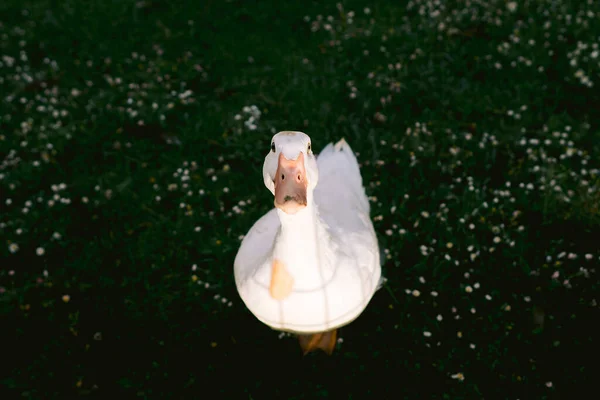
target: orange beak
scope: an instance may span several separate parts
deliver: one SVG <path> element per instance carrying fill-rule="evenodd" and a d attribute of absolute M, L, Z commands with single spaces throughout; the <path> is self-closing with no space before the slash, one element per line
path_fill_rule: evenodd
<path fill-rule="evenodd" d="M 306 173 L 304 163 L 304 154 L 301 152 L 296 160 L 288 160 L 281 152 L 278 161 L 278 167 L 276 173 L 274 182 L 275 190 L 275 198 L 274 202 L 275 206 L 288 214 L 294 214 L 307 205 L 307 184 Z"/>

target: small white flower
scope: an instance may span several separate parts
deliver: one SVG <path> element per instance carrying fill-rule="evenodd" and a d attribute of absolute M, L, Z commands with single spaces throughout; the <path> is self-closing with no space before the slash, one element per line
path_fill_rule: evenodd
<path fill-rule="evenodd" d="M 14 254 L 15 253 L 19 250 L 19 248 L 18 244 L 14 243 L 12 243 L 7 247 L 9 247 L 9 251 Z"/>
<path fill-rule="evenodd" d="M 460 381 L 464 381 L 465 378 L 463 373 L 460 372 L 455 374 L 451 375 L 452 379 L 456 379 Z"/>
<path fill-rule="evenodd" d="M 42 247 L 38 247 L 36 250 L 36 254 L 39 256 L 41 256 L 45 254 L 45 249 Z"/>
<path fill-rule="evenodd" d="M 431 337 L 432 335 L 432 333 L 428 331 L 424 331 L 423 334 L 425 337 Z"/>

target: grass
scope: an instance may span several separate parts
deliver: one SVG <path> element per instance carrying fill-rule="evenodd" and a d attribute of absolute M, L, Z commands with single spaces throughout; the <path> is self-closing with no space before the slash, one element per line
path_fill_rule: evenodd
<path fill-rule="evenodd" d="M 5 346 L 0 381 L 7 398 L 63 398 L 117 394 L 130 398 L 197 398 L 209 393 L 220 398 L 441 398 L 572 398 L 592 387 L 598 332 L 598 236 L 600 232 L 600 91 L 600 8 L 596 1 L 426 1 L 323 4 L 316 2 L 268 2 L 86 1 L 8 1 L 0 4 L 0 265 L 0 340 Z M 244 308 L 233 283 L 232 264 L 242 236 L 273 204 L 259 172 L 273 132 L 299 129 L 311 135 L 315 151 L 344 136 L 358 155 L 380 245 L 386 254 L 383 270 L 388 282 L 357 321 L 343 328 L 337 352 L 330 359 L 318 353 L 302 358 L 296 341 L 261 324 Z"/>

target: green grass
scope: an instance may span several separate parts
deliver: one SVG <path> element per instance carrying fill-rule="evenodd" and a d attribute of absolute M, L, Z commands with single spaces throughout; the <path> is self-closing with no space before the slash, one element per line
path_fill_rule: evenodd
<path fill-rule="evenodd" d="M 314 2 L 178 1 L 7 1 L 0 3 L 0 338 L 3 345 L 0 384 L 7 398 L 68 398 L 93 395 L 156 398 L 265 398 L 313 399 L 329 396 L 343 398 L 575 398 L 593 385 L 598 318 L 600 207 L 600 6 L 597 2 L 527 0 L 514 3 L 497 1 L 402 2 L 343 2 L 343 6 Z M 272 205 L 272 196 L 262 183 L 261 169 L 273 132 L 299 129 L 311 135 L 315 151 L 344 136 L 358 155 L 380 245 L 386 254 L 383 271 L 388 280 L 359 319 L 341 330 L 343 341 L 332 358 L 316 353 L 303 358 L 295 339 L 269 329 L 250 314 L 236 294 L 232 265 L 241 237 Z"/>

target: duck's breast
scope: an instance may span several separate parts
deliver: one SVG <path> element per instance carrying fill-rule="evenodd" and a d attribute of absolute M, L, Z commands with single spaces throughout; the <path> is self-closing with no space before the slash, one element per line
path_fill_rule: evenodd
<path fill-rule="evenodd" d="M 257 221 L 248 232 L 242 241 L 234 262 L 234 273 L 236 285 L 239 289 L 256 271 L 256 269 L 262 265 L 268 257 L 274 244 L 275 238 L 279 228 L 280 222 L 276 213 L 276 209 L 272 209 Z"/>

